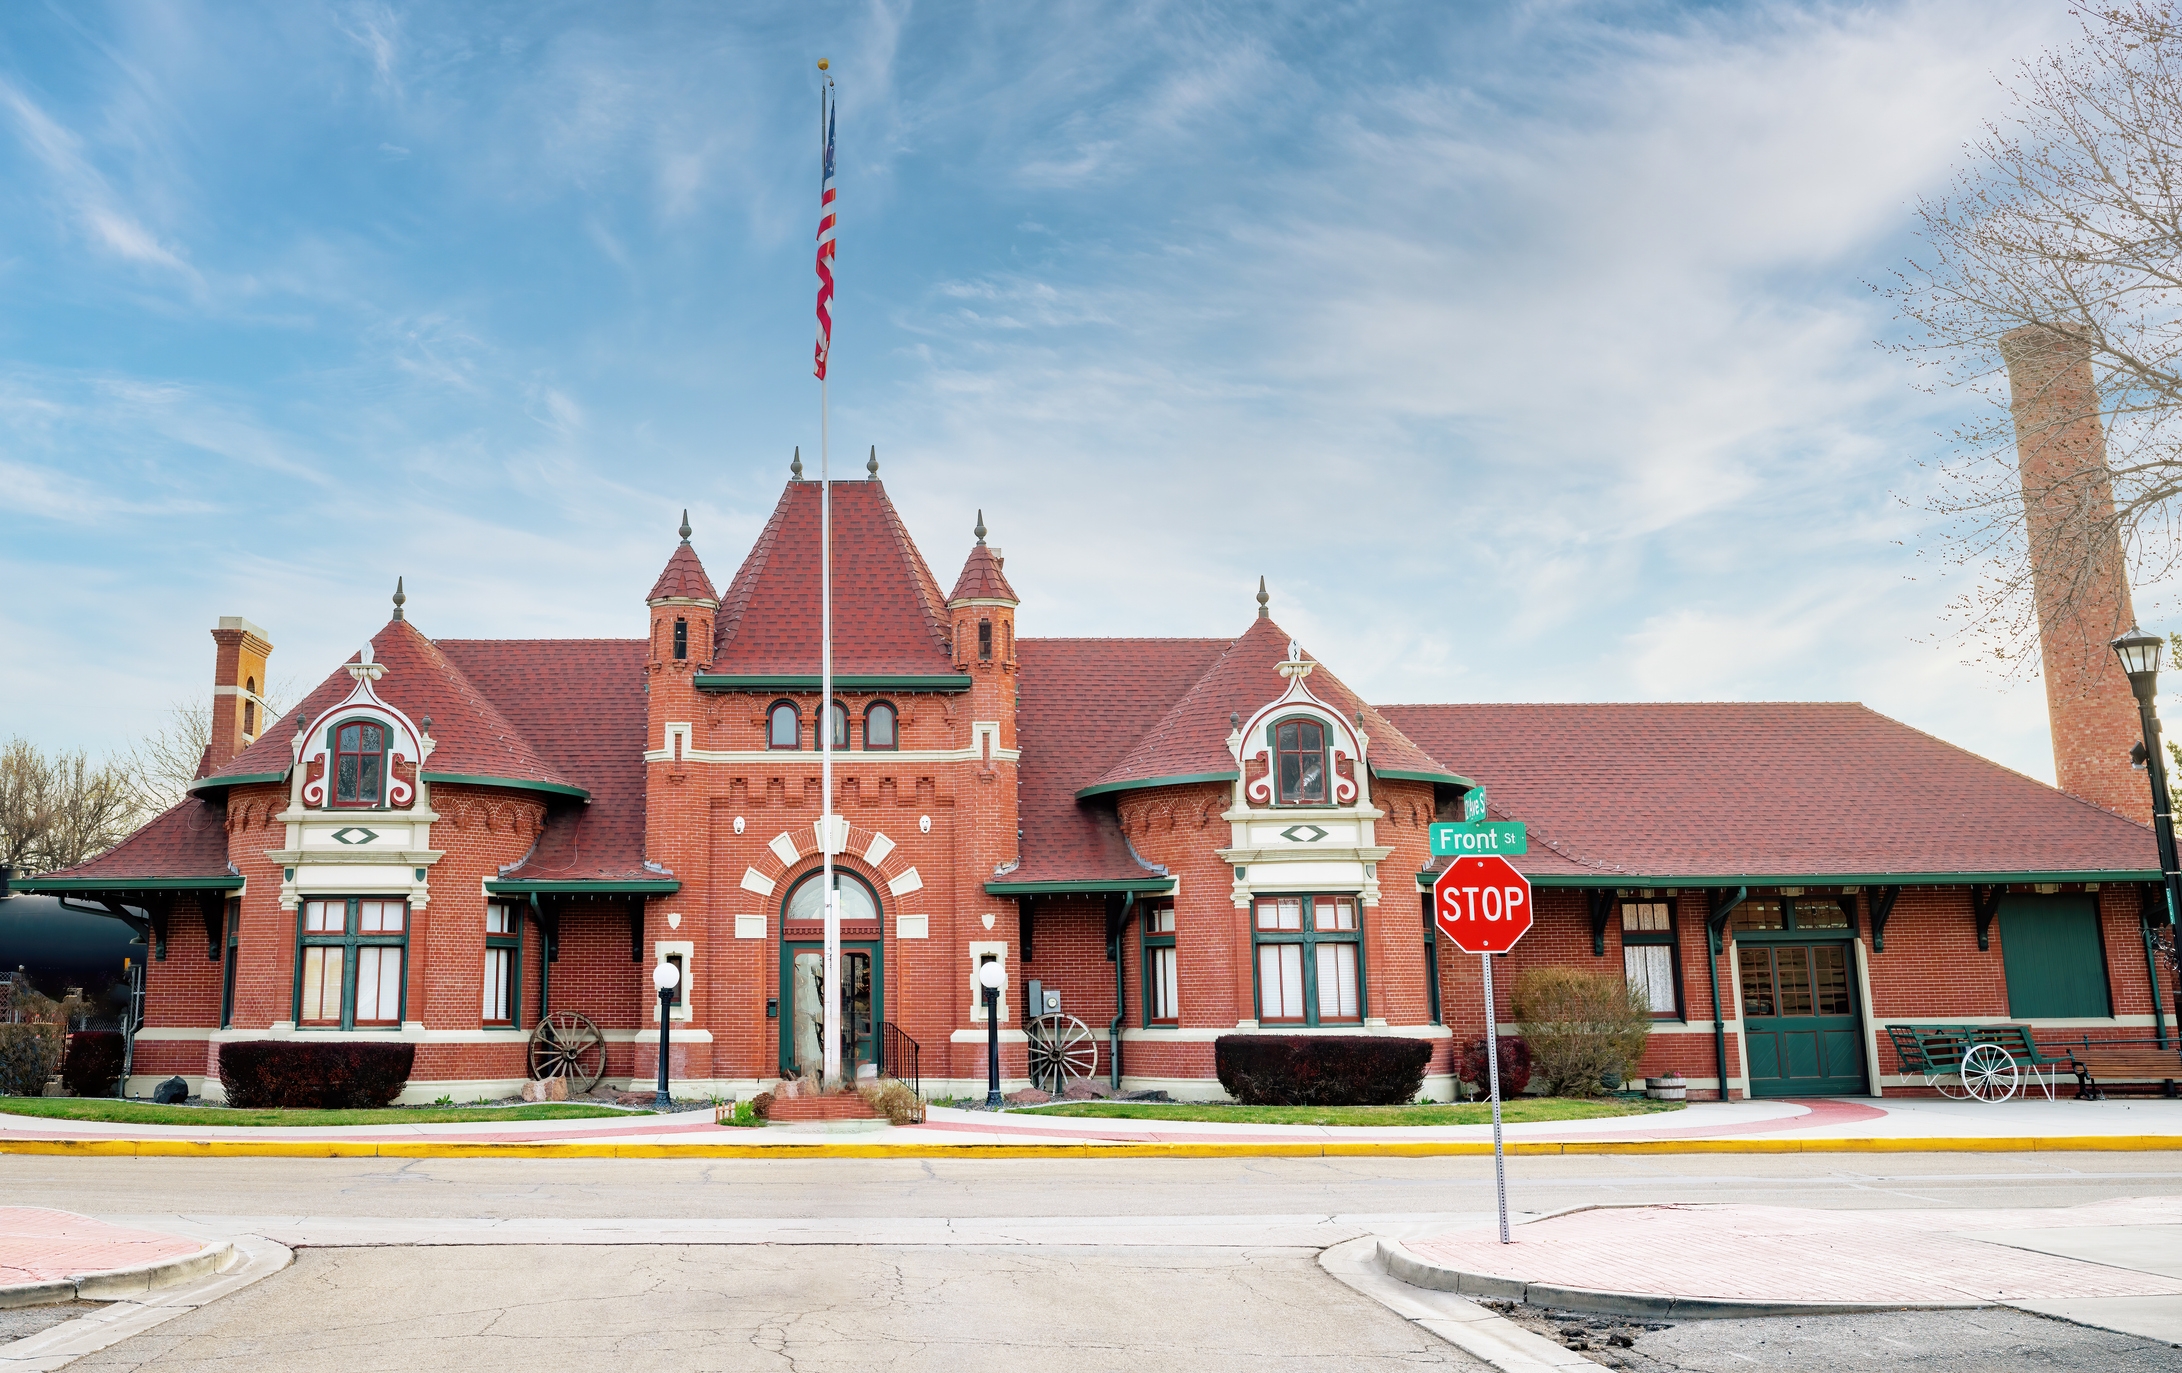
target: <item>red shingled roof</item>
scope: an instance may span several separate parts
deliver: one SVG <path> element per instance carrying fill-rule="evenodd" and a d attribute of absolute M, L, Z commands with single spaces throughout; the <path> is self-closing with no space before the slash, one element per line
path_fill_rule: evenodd
<path fill-rule="evenodd" d="M 429 715 L 436 747 L 424 768 L 429 772 L 574 786 L 565 775 L 542 758 L 521 730 L 434 644 L 405 619 L 389 621 L 371 640 L 374 658 L 389 669 L 374 687 L 381 698 L 419 723 Z M 284 772 L 291 766 L 292 738 L 299 722 L 306 725 L 347 696 L 355 684 L 345 669 L 337 669 L 283 720 L 215 773 L 212 778 Z"/>
<path fill-rule="evenodd" d="M 1089 785 L 1148 784 L 1164 777 L 1214 775 L 1233 778 L 1236 766 L 1226 744 L 1232 712 L 1246 717 L 1282 694 L 1287 685 L 1275 669 L 1287 656 L 1289 637 L 1271 618 L 1260 618 L 1222 656 L 1163 717 L 1142 734 L 1135 746 Z M 1452 783 L 1464 780 L 1406 738 L 1402 730 L 1361 701 L 1321 663 L 1306 682 L 1314 697 L 1352 719 L 1360 709 L 1370 738 L 1368 758 L 1374 774 L 1428 775 Z"/>
<path fill-rule="evenodd" d="M 1111 799 L 1076 800 L 1075 792 L 1101 776 L 1141 735 L 1147 721 L 1159 720 L 1232 644 L 1224 639 L 1037 638 L 1018 640 L 1018 735 L 1023 757 L 1018 774 L 1018 802 L 1022 834 L 1020 867 L 1004 876 L 1008 882 L 1140 879 L 1154 874 L 1134 857 L 1116 823 Z"/>
<path fill-rule="evenodd" d="M 1002 561 L 981 539 L 971 550 L 955 588 L 948 598 L 948 604 L 969 599 L 998 600 L 1019 603 L 1019 599 L 1003 575 Z"/>
<path fill-rule="evenodd" d="M 156 817 L 107 852 L 84 863 L 42 876 L 71 879 L 161 879 L 226 876 L 234 870 L 229 866 L 224 807 L 192 796 Z"/>
<path fill-rule="evenodd" d="M 505 876 L 519 880 L 610 880 L 660 876 L 644 867 L 646 709 L 644 687 L 645 640 L 441 640 L 438 647 L 508 717 L 522 721 L 526 735 L 555 770 L 591 794 L 589 804 L 551 805 L 546 831 L 521 867 Z"/>
<path fill-rule="evenodd" d="M 1849 876 L 2157 871 L 2151 830 L 1854 703 L 1400 705 L 1381 709 L 1444 763 L 1486 784 L 1493 816 L 1527 822 L 1531 853 L 1513 861 L 1532 876 L 1589 875 L 1608 881 L 1643 878 Z"/>
<path fill-rule="evenodd" d="M 717 602 L 719 598 L 697 555 L 686 538 L 675 548 L 657 581 L 646 599 L 648 603 L 665 599 L 702 600 Z"/>
<path fill-rule="evenodd" d="M 944 645 L 946 621 L 937 585 L 878 480 L 840 482 L 833 485 L 834 667 L 841 674 L 943 674 L 954 670 Z M 721 674 L 816 673 L 820 664 L 820 490 L 817 482 L 792 481 L 721 601 L 712 670 Z"/>

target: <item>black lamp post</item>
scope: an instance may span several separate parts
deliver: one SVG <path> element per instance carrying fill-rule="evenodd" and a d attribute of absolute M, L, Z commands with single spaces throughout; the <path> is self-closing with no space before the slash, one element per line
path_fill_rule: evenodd
<path fill-rule="evenodd" d="M 2170 794 L 2164 766 L 2164 751 L 2154 704 L 2160 659 L 2166 647 L 2163 640 L 2134 627 L 2128 634 L 2111 641 L 2139 704 L 2144 758 L 2152 791 L 2154 828 L 2167 898 L 2167 923 L 2172 927 L 2182 915 L 2182 865 L 2178 865 Z"/>
<path fill-rule="evenodd" d="M 999 1049 L 998 1010 L 999 993 L 1007 974 L 999 960 L 989 960 L 979 967 L 978 980 L 982 990 L 988 1026 L 988 1045 L 989 1049 L 987 1109 L 997 1111 L 1004 1107 L 1001 1089 Z"/>
<path fill-rule="evenodd" d="M 680 980 L 680 971 L 674 964 L 663 959 L 655 966 L 652 977 L 659 997 L 660 1038 L 655 1099 L 655 1110 L 664 1113 L 672 1110 L 669 1083 L 671 1011 L 675 1000 L 675 992 Z"/>

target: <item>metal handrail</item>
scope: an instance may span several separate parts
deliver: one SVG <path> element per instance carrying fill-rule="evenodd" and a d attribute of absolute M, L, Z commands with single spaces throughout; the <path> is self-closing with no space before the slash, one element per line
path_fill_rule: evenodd
<path fill-rule="evenodd" d="M 903 1033 L 894 1022 L 884 1022 L 881 1029 L 879 1070 L 881 1074 L 903 1082 L 921 1099 L 921 1087 L 919 1075 L 920 1047 L 916 1041 Z"/>

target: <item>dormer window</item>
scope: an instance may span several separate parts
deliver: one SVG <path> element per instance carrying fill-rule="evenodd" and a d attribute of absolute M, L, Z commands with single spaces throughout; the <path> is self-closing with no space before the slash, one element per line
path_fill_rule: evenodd
<path fill-rule="evenodd" d="M 898 721 L 896 708 L 889 703 L 877 702 L 868 707 L 866 716 L 865 737 L 865 749 L 870 750 L 893 750 L 899 748 L 897 727 Z"/>
<path fill-rule="evenodd" d="M 1275 731 L 1276 774 L 1278 779 L 1278 803 L 1285 805 L 1322 805 L 1327 803 L 1327 773 L 1323 724 L 1310 719 L 1291 719 L 1277 724 Z"/>
<path fill-rule="evenodd" d="M 769 749 L 797 749 L 800 745 L 800 722 L 797 709 L 792 702 L 783 701 L 775 704 L 769 711 L 767 741 Z"/>
<path fill-rule="evenodd" d="M 677 660 L 686 660 L 688 655 L 688 627 L 686 618 L 677 618 L 674 623 L 673 634 L 673 657 Z"/>
<path fill-rule="evenodd" d="M 385 733 L 381 725 L 367 721 L 351 721 L 336 726 L 334 770 L 335 782 L 333 804 L 337 806 L 378 806 L 383 802 L 385 773 Z"/>

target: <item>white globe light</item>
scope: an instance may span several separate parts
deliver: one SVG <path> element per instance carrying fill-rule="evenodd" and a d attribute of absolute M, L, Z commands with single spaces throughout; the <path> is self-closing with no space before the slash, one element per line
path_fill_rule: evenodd
<path fill-rule="evenodd" d="M 990 960 L 981 965 L 977 974 L 980 985 L 987 989 L 998 990 L 1006 983 L 1006 973 L 1004 967 L 998 960 Z"/>
<path fill-rule="evenodd" d="M 677 986 L 680 980 L 680 971 L 673 963 L 662 961 L 654 967 L 652 978 L 656 988 L 662 991 L 671 990 Z"/>

